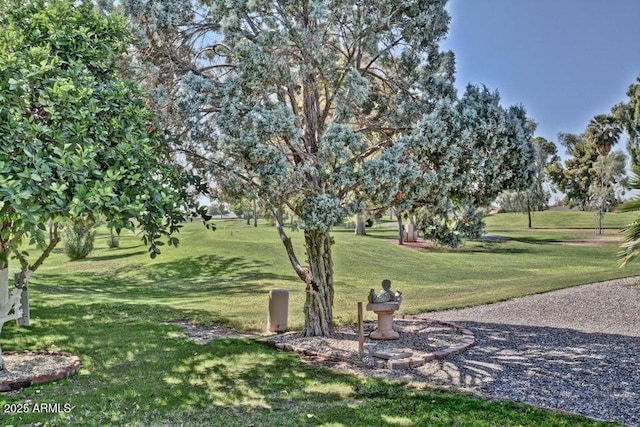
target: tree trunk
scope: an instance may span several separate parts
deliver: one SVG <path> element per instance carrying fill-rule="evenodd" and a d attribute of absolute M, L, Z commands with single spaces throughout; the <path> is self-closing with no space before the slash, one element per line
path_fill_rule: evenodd
<path fill-rule="evenodd" d="M 298 260 L 290 237 L 284 232 L 280 210 L 272 207 L 278 233 L 284 245 L 291 264 L 296 274 L 306 283 L 306 299 L 304 307 L 305 321 L 305 336 L 331 336 L 333 327 L 333 266 L 331 255 L 331 247 L 333 240 L 329 234 L 318 230 L 305 228 L 304 232 L 305 240 L 305 247 L 308 258 L 309 266 L 302 266 Z"/>
<path fill-rule="evenodd" d="M 8 301 L 8 292 L 5 296 L 4 288 L 8 290 L 8 269 L 2 269 L 0 272 L 0 311 L 4 312 L 4 306 Z M 2 344 L 0 341 L 0 371 L 3 371 L 5 368 L 4 360 L 2 356 Z M 0 337 L 5 320 L 0 319 Z M 6 288 L 4 287 L 6 283 Z M 0 317 L 2 314 L 0 312 Z"/>
<path fill-rule="evenodd" d="M 604 212 L 602 207 L 601 206 L 599 210 L 597 213 L 597 234 L 600 235 L 602 234 L 603 228 L 603 220 Z"/>
<path fill-rule="evenodd" d="M 15 274 L 15 287 L 21 289 L 20 303 L 22 315 L 16 319 L 17 321 L 17 325 L 21 327 L 30 326 L 30 305 L 28 287 L 28 279 L 31 275 L 33 271 L 27 271 L 26 273 L 22 272 Z"/>
<path fill-rule="evenodd" d="M 4 307 L 9 304 L 9 272 L 8 268 L 2 268 L 0 271 L 0 311 L 4 311 Z M 0 312 L 0 318 L 2 315 Z"/>
<path fill-rule="evenodd" d="M 253 200 L 253 219 L 254 227 L 257 227 L 257 222 L 258 218 L 257 211 L 257 202 L 255 198 Z"/>
<path fill-rule="evenodd" d="M 356 216 L 356 221 L 355 234 L 361 236 L 367 235 L 366 234 L 366 230 L 365 226 L 364 215 L 363 214 L 359 212 Z"/>
<path fill-rule="evenodd" d="M 531 211 L 530 200 L 528 196 L 527 197 L 527 204 L 528 222 L 528 228 L 532 228 L 532 218 Z"/>
<path fill-rule="evenodd" d="M 397 216 L 399 237 L 398 241 L 399 245 L 403 245 L 404 232 L 404 228 L 402 219 L 402 215 L 398 210 Z"/>
<path fill-rule="evenodd" d="M 333 285 L 333 264 L 331 254 L 331 247 L 333 240 L 327 232 L 311 229 L 305 229 L 305 246 L 309 264 L 309 271 L 306 278 L 306 299 L 304 307 L 305 321 L 305 336 L 331 336 L 333 329 L 333 316 L 332 312 L 334 292 Z"/>

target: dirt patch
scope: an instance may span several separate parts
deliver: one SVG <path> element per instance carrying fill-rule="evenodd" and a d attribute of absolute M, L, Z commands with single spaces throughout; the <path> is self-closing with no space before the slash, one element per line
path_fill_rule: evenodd
<path fill-rule="evenodd" d="M 594 226 L 594 228 L 553 228 L 537 227 L 533 227 L 529 230 L 543 230 L 546 232 L 572 232 L 579 233 L 588 232 L 592 231 L 595 236 L 597 236 L 597 230 Z M 620 229 L 614 228 L 602 228 L 602 235 L 620 235 Z"/>
<path fill-rule="evenodd" d="M 601 235 L 588 238 L 568 241 L 552 242 L 549 244 L 553 244 L 567 246 L 589 246 L 594 247 L 599 246 L 606 243 L 622 243 L 623 239 L 619 236 L 607 236 Z"/>
<path fill-rule="evenodd" d="M 186 320 L 178 320 L 178 321 L 167 323 L 183 326 L 187 339 L 200 344 L 207 344 L 217 339 L 228 338 L 241 338 L 252 337 L 256 335 L 243 334 L 231 328 L 221 325 L 213 325 L 209 326 L 199 325 L 195 325 Z"/>
<path fill-rule="evenodd" d="M 407 248 L 420 249 L 432 248 L 436 246 L 434 242 L 429 240 L 419 239 L 414 242 L 403 242 L 402 246 Z M 398 239 L 386 239 L 386 241 L 393 244 L 399 245 Z"/>

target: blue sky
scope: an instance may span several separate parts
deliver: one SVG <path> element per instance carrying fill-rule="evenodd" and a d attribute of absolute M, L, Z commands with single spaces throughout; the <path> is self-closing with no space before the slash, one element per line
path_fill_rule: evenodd
<path fill-rule="evenodd" d="M 460 93 L 468 83 L 484 84 L 492 90 L 498 89 L 504 105 L 521 104 L 538 124 L 537 134 L 557 143 L 557 132 L 581 133 L 595 114 L 608 113 L 613 105 L 626 99 L 626 90 L 640 73 L 640 0 L 451 0 L 448 7 L 452 18 L 448 39 L 443 43 L 443 48 L 453 50 L 456 56 L 456 78 Z M 621 143 L 617 149 L 625 149 Z"/>

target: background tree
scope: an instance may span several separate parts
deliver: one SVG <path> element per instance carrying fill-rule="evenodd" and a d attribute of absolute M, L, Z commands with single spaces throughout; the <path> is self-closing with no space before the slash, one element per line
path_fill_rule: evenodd
<path fill-rule="evenodd" d="M 230 208 L 233 213 L 239 218 L 246 220 L 246 224 L 250 226 L 250 221 L 252 213 L 252 201 L 247 197 L 238 197 L 240 198 L 230 199 Z"/>
<path fill-rule="evenodd" d="M 622 128 L 614 116 L 601 114 L 594 117 L 589 123 L 585 132 L 585 137 L 595 145 L 598 157 L 593 166 L 593 170 L 596 180 L 592 184 L 589 190 L 593 197 L 593 207 L 597 213 L 597 230 L 598 234 L 602 234 L 602 224 L 604 213 L 609 209 L 608 202 L 611 198 L 613 188 L 614 178 L 617 174 L 624 174 L 624 157 L 609 156 L 611 149 L 617 142 L 622 132 Z"/>
<path fill-rule="evenodd" d="M 595 145 L 598 156 L 607 156 L 610 152 L 612 147 L 616 144 L 619 139 L 622 129 L 615 117 L 611 115 L 602 114 L 596 116 L 592 119 L 590 121 L 585 132 L 585 137 Z"/>
<path fill-rule="evenodd" d="M 25 286 L 27 277 L 37 269 L 60 241 L 58 230 L 61 222 L 82 217 L 92 220 L 101 214 L 114 227 L 141 228 L 152 257 L 159 253 L 163 235 L 168 236 L 169 245 L 177 244 L 177 239 L 169 234 L 177 231 L 184 216 L 185 194 L 174 170 L 154 135 L 149 112 L 136 85 L 119 77 L 115 61 L 128 45 L 128 29 L 124 20 L 115 17 L 103 18 L 94 12 L 92 3 L 61 0 L 5 0 L 0 3 L 0 112 L 0 289 L 8 289 L 8 269 L 12 256 L 18 259 L 20 270 L 19 285 Z M 41 243 L 45 248 L 35 260 L 21 250 L 23 243 Z M 47 223 L 51 223 L 51 239 L 45 240 Z"/>
<path fill-rule="evenodd" d="M 362 211 L 356 213 L 354 231 L 355 235 L 364 236 L 366 235 L 366 208 L 365 210 L 364 206 Z"/>
<path fill-rule="evenodd" d="M 568 134 L 559 134 L 559 139 L 566 148 L 567 153 L 571 156 L 566 159 L 563 166 L 559 161 L 552 164 L 546 169 L 552 181 L 565 195 L 564 202 L 570 207 L 578 207 L 584 211 L 592 210 L 598 212 L 598 217 L 618 205 L 626 183 L 625 176 L 625 155 L 620 152 L 610 152 L 611 142 L 597 142 L 596 130 L 594 128 L 598 125 L 590 125 L 590 130 L 580 135 Z M 598 153 L 609 153 L 604 156 Z"/>
<path fill-rule="evenodd" d="M 428 162 L 442 163 L 437 150 L 453 155 L 434 132 L 447 133 L 436 117 L 441 114 L 461 115 L 456 109 L 466 105 L 467 124 L 482 114 L 483 104 L 457 103 L 453 81 L 453 53 L 439 51 L 438 42 L 445 36 L 449 20 L 444 0 L 425 2 L 368 1 L 232 2 L 222 1 L 181 3 L 169 1 L 126 1 L 125 7 L 140 40 L 137 53 L 150 74 L 145 81 L 157 83 L 156 105 L 166 113 L 167 123 L 181 138 L 179 148 L 210 172 L 221 186 L 247 194 L 255 194 L 269 205 L 292 267 L 306 285 L 305 335 L 329 335 L 332 329 L 333 279 L 330 227 L 344 217 L 362 210 L 363 199 L 382 207 L 417 198 L 404 193 L 403 184 L 421 178 L 430 189 L 429 180 L 452 174 Z M 307 263 L 301 263 L 283 227 L 282 207 L 286 207 L 305 223 L 304 235 Z M 472 129 L 454 127 L 467 141 L 483 147 L 482 135 L 489 135 L 493 121 L 475 138 L 472 132 L 483 128 L 479 123 Z M 523 130 L 512 126 L 516 119 L 498 130 L 513 133 L 524 153 L 529 143 Z M 415 144 L 430 145 L 431 158 L 417 156 Z M 480 170 L 470 182 L 482 182 Z"/>
<path fill-rule="evenodd" d="M 605 156 L 599 155 L 597 160 L 593 163 L 593 173 L 595 178 L 589 191 L 592 197 L 591 207 L 596 213 L 596 230 L 598 234 L 602 234 L 604 213 L 611 211 L 620 203 L 628 180 L 625 176 L 626 162 L 626 156 L 621 152 L 612 152 Z"/>
<path fill-rule="evenodd" d="M 626 265 L 629 261 L 636 259 L 640 254 L 640 219 L 637 218 L 623 230 L 624 242 L 621 247 L 618 257 L 622 266 Z M 619 207 L 619 212 L 640 212 L 640 196 L 636 195 Z M 629 188 L 635 190 L 640 190 L 640 164 L 636 163 L 632 165 L 633 174 L 629 184 Z"/>
<path fill-rule="evenodd" d="M 582 134 L 576 134 L 560 133 L 558 136 L 559 142 L 564 146 L 568 156 L 563 165 L 559 160 L 551 164 L 547 169 L 551 181 L 561 192 L 565 194 L 564 200 L 564 204 L 570 207 L 577 207 L 583 211 L 589 210 L 592 200 L 592 196 L 589 190 L 594 180 L 593 171 L 593 163 L 597 160 L 598 154 L 595 145 Z"/>
<path fill-rule="evenodd" d="M 631 164 L 640 164 L 640 77 L 638 77 L 635 83 L 630 86 L 627 92 L 629 99 L 628 103 L 622 103 L 618 104 L 612 108 L 612 114 L 616 119 L 618 123 L 624 130 L 627 136 L 627 149 L 631 159 Z"/>
<path fill-rule="evenodd" d="M 533 149 L 530 143 L 535 126 L 528 120 L 522 107 L 500 107 L 498 94 L 487 89 L 469 85 L 464 95 L 445 113 L 438 109 L 432 114 L 426 117 L 422 131 L 411 145 L 416 164 L 422 168 L 424 179 L 409 181 L 403 188 L 413 189 L 412 195 L 416 195 L 412 207 L 418 225 L 425 237 L 450 246 L 457 246 L 463 237 L 479 238 L 483 229 L 483 212 L 480 208 L 487 206 L 506 188 L 517 189 L 528 187 L 532 178 Z M 446 146 L 444 155 L 440 143 Z M 435 139 L 441 141 L 436 145 L 432 144 Z"/>
<path fill-rule="evenodd" d="M 217 200 L 210 203 L 207 208 L 207 216 L 212 217 L 219 215 L 221 219 L 225 215 L 229 213 L 228 206 L 222 200 Z"/>
<path fill-rule="evenodd" d="M 612 113 L 624 129 L 627 135 L 627 148 L 631 158 L 631 165 L 633 172 L 633 176 L 630 181 L 630 188 L 634 190 L 640 190 L 640 77 L 638 77 L 635 83 L 630 86 L 627 92 L 629 99 L 628 103 L 622 103 L 613 107 Z M 624 233 L 625 241 L 619 256 L 623 265 L 637 257 L 640 253 L 640 221 L 637 217 L 623 232 Z M 635 196 L 620 207 L 620 212 L 640 212 L 640 197 Z"/>
<path fill-rule="evenodd" d="M 528 220 L 528 228 L 532 227 L 531 211 L 541 211 L 548 208 L 548 203 L 551 195 L 550 188 L 551 184 L 547 172 L 547 168 L 561 160 L 557 154 L 557 148 L 553 142 L 549 141 L 542 137 L 537 137 L 533 139 L 533 145 L 535 149 L 535 159 L 533 165 L 533 177 L 531 186 L 523 191 L 508 191 L 503 193 L 497 201 L 501 209 L 507 212 L 523 212 L 527 214 Z"/>

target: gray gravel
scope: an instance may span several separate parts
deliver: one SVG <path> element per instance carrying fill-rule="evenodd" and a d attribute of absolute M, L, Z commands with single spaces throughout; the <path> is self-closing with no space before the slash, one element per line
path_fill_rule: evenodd
<path fill-rule="evenodd" d="M 630 278 L 581 286 L 468 309 L 454 310 L 429 314 L 434 319 L 451 322 L 469 329 L 475 334 L 477 345 L 465 353 L 427 364 L 414 370 L 414 374 L 428 381 L 470 390 L 490 397 L 516 400 L 548 408 L 565 410 L 601 420 L 614 421 L 633 426 L 640 426 L 640 278 Z"/>

